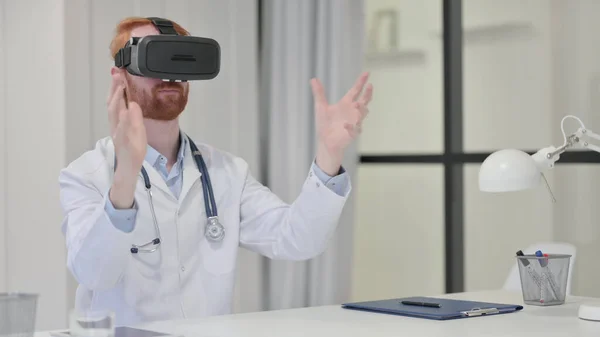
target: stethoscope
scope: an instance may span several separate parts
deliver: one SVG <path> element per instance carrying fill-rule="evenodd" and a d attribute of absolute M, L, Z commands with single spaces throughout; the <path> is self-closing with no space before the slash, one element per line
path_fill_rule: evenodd
<path fill-rule="evenodd" d="M 205 203 L 205 208 L 207 216 L 207 222 L 205 228 L 205 235 L 210 241 L 217 242 L 222 241 L 225 235 L 225 230 L 223 226 L 219 221 L 218 217 L 216 204 L 207 167 L 200 152 L 193 141 L 188 137 L 191 151 L 201 175 L 201 180 Z M 142 167 L 141 171 L 148 197 L 151 213 L 153 220 L 156 233 L 156 238 L 149 242 L 141 245 L 132 244 L 131 253 L 151 253 L 157 251 L 161 242 L 161 236 L 153 204 L 151 185 L 149 177 L 144 167 Z M 115 167 L 116 169 L 116 160 Z"/>

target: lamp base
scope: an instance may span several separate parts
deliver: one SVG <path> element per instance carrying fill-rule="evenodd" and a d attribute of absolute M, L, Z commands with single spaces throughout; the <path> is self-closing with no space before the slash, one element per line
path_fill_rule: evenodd
<path fill-rule="evenodd" d="M 594 302 L 596 303 L 591 303 L 581 304 L 579 308 L 578 315 L 580 319 L 591 321 L 599 321 L 600 323 L 600 302 Z"/>

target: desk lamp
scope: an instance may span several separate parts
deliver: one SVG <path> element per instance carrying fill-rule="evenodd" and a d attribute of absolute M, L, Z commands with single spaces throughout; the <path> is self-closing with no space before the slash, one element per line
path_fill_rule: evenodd
<path fill-rule="evenodd" d="M 507 149 L 496 151 L 486 158 L 479 169 L 479 189 L 484 192 L 508 192 L 519 191 L 533 188 L 537 186 L 544 180 L 554 202 L 556 201 L 545 177 L 544 172 L 553 168 L 555 163 L 566 150 L 577 145 L 600 153 L 600 147 L 589 143 L 585 138 L 600 140 L 600 135 L 588 130 L 580 119 L 571 115 L 566 115 L 561 122 L 561 130 L 565 142 L 559 147 L 550 146 L 542 149 L 531 155 L 517 149 Z M 578 315 L 582 319 L 600 321 L 600 303 L 594 304 L 581 304 Z M 567 137 L 564 128 L 564 123 L 567 118 L 572 118 L 578 121 L 580 126 L 576 132 Z"/>

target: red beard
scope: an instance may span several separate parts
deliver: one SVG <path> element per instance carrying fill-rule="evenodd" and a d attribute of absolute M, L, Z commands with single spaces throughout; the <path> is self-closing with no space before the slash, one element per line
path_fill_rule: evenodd
<path fill-rule="evenodd" d="M 185 88 L 180 82 L 163 82 L 153 87 L 151 93 L 141 90 L 134 85 L 127 75 L 128 91 L 128 96 L 129 100 L 136 102 L 141 108 L 144 118 L 167 121 L 177 118 L 183 111 L 187 104 L 189 91 L 187 85 Z"/>

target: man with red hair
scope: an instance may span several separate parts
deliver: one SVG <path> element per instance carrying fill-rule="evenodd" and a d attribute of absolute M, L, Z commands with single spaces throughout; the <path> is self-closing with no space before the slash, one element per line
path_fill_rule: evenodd
<path fill-rule="evenodd" d="M 368 111 L 367 106 L 372 96 L 372 86 L 367 84 L 368 74 L 361 75 L 351 89 L 338 103 L 328 103 L 319 79 L 312 80 L 318 141 L 317 153 L 300 194 L 292 204 L 287 204 L 253 178 L 244 160 L 206 144 L 195 145 L 179 126 L 178 118 L 188 102 L 189 82 L 169 82 L 130 74 L 124 68 L 112 67 L 111 72 L 112 82 L 107 103 L 111 135 L 97 142 L 95 148 L 85 153 L 62 170 L 59 177 L 61 202 L 65 215 L 62 226 L 67 248 L 67 265 L 79 284 L 76 299 L 76 310 L 108 310 L 116 313 L 117 325 L 130 325 L 143 322 L 227 314 L 231 312 L 237 252 L 240 246 L 273 259 L 302 260 L 313 258 L 323 252 L 336 227 L 351 188 L 348 176 L 341 166 L 344 151 L 360 132 L 360 126 Z M 130 38 L 160 34 L 152 22 L 145 18 L 128 18 L 119 23 L 110 48 L 113 59 Z M 212 241 L 208 234 L 209 206 L 213 192 L 219 220 L 226 235 Z M 180 25 L 172 23 L 179 35 L 190 35 Z M 205 172 L 195 160 L 199 154 L 205 162 Z M 212 186 L 210 194 L 206 193 L 206 185 Z"/>

